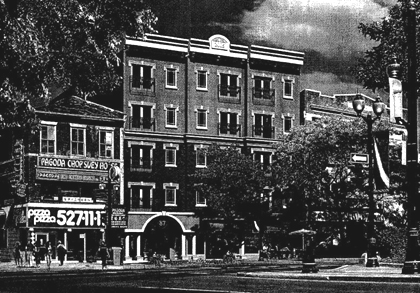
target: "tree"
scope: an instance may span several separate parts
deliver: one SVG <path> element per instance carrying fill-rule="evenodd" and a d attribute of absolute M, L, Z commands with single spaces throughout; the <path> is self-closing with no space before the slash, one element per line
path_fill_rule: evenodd
<path fill-rule="evenodd" d="M 359 82 L 362 82 L 365 87 L 374 91 L 378 89 L 388 89 L 387 66 L 392 63 L 394 55 L 401 65 L 403 82 L 407 81 L 407 75 L 408 63 L 407 52 L 408 48 L 406 27 L 407 25 L 407 17 L 408 1 L 404 0 L 398 0 L 398 4 L 392 7 L 389 11 L 389 16 L 385 18 L 381 21 L 368 24 L 361 23 L 358 27 L 364 36 L 378 43 L 378 45 L 365 52 L 364 58 L 360 59 L 354 71 Z M 419 10 L 419 1 L 414 1 L 416 10 Z M 420 54 L 417 54 L 417 58 L 420 58 Z M 417 12 L 417 19 L 419 19 L 419 15 Z M 418 77 L 420 72 L 418 70 L 417 75 Z M 417 39 L 420 35 L 417 33 Z M 417 20 L 418 26 L 420 22 Z"/>
<path fill-rule="evenodd" d="M 221 235 L 227 242 L 229 249 L 234 249 L 238 247 L 242 241 L 244 229 L 253 225 L 253 221 L 260 221 L 261 217 L 261 196 L 267 183 L 266 173 L 260 164 L 252 160 L 250 156 L 243 154 L 234 145 L 224 149 L 217 145 L 213 145 L 206 151 L 207 161 L 207 168 L 203 169 L 197 170 L 193 177 L 195 185 L 195 189 L 205 197 L 206 201 L 207 207 L 196 212 L 199 217 L 203 219 L 208 219 L 212 222 L 218 222 L 222 225 Z M 209 224 L 203 223 L 203 228 L 207 227 L 209 230 Z"/>
<path fill-rule="evenodd" d="M 366 123 L 360 119 L 350 121 L 343 117 L 325 117 L 306 125 L 294 128 L 290 134 L 281 136 L 272 166 L 273 178 L 277 188 L 284 198 L 289 198 L 288 206 L 283 214 L 282 223 L 288 223 L 292 229 L 305 228 L 317 229 L 321 241 L 332 235 L 345 241 L 344 224 L 350 221 L 361 221 L 357 218 L 368 206 L 368 170 L 359 164 L 351 165 L 349 161 L 352 153 L 365 152 L 367 134 Z M 374 129 L 387 126 L 378 124 Z M 322 227 L 319 223 L 326 223 Z M 363 232 L 360 237 L 363 239 Z"/>
<path fill-rule="evenodd" d="M 72 89 L 74 93 L 82 97 L 108 92 L 116 88 L 121 82 L 122 76 L 118 69 L 123 41 L 126 34 L 136 37 L 142 37 L 144 33 L 152 31 L 156 19 L 150 9 L 144 6 L 142 1 L 132 0 L 123 1 L 119 0 L 98 0 L 94 1 L 80 0 L 37 0 L 31 1 L 11 0 L 0 0 L 0 103 L 17 104 L 17 109 L 31 110 L 26 99 L 34 103 L 34 99 L 47 99 L 49 95 L 49 89 L 54 86 L 59 87 L 65 90 Z M 4 121 L 0 126 L 4 129 L 11 125 L 24 125 L 27 121 L 27 117 L 6 115 L 5 108 L 1 107 L 0 114 Z"/>

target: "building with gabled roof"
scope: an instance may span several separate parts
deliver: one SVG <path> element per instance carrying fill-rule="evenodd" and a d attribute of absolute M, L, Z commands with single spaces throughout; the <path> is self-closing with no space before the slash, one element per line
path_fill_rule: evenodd
<path fill-rule="evenodd" d="M 9 253 L 16 243 L 39 245 L 42 251 L 49 240 L 54 248 L 60 240 L 66 247 L 68 252 L 66 257 L 68 261 L 85 261 L 94 259 L 100 241 L 105 239 L 105 230 L 107 222 L 106 214 L 112 211 L 107 209 L 107 205 L 111 202 L 115 208 L 124 206 L 123 188 L 121 188 L 124 176 L 123 172 L 117 181 L 108 181 L 109 170 L 115 166 L 124 171 L 123 150 L 123 132 L 125 121 L 124 113 L 85 100 L 65 92 L 52 100 L 46 105 L 37 107 L 35 111 L 40 123 L 39 128 L 35 133 L 15 142 L 14 156 L 11 160 L 13 172 L 10 176 L 2 177 L 1 187 L 4 192 L 1 195 L 1 205 L 6 212 L 6 220 L 3 227 L 2 250 Z M 124 224 L 118 223 L 118 227 L 124 228 Z M 115 229 L 115 235 L 122 230 Z M 56 254 L 54 249 L 54 259 Z"/>

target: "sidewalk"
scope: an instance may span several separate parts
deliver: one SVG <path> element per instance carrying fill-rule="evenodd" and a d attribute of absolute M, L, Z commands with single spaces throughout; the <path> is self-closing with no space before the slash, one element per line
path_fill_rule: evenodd
<path fill-rule="evenodd" d="M 251 272 L 238 272 L 236 275 L 246 277 L 272 278 L 287 279 L 321 280 L 342 281 L 354 281 L 377 282 L 407 282 L 420 283 L 420 274 L 407 275 L 402 273 L 402 265 L 394 265 L 388 266 L 384 263 L 381 267 L 375 268 L 376 267 L 368 268 L 362 265 L 346 265 L 333 269 L 320 269 L 318 273 L 302 273 L 299 271 Z"/>
<path fill-rule="evenodd" d="M 241 264 L 232 265 L 218 264 L 217 263 L 204 266 L 197 263 L 185 263 L 177 265 L 162 264 L 160 268 L 148 263 L 129 263 L 118 266 L 109 264 L 107 270 L 102 270 L 101 262 L 91 263 L 68 262 L 59 267 L 58 262 L 53 262 L 49 271 L 44 261 L 39 268 L 31 267 L 18 268 L 13 262 L 0 262 L 0 277 L 15 276 L 21 276 L 45 274 L 62 274 L 71 275 L 85 273 L 106 273 L 119 271 L 129 273 L 134 271 L 141 272 L 151 271 L 198 270 L 207 270 L 211 271 L 220 270 L 228 270 L 242 277 L 274 278 L 285 279 L 328 280 L 334 281 L 335 280 L 381 282 L 407 282 L 420 283 L 420 274 L 406 275 L 402 275 L 402 264 L 381 264 L 381 267 L 375 268 L 368 268 L 362 265 L 354 263 L 354 260 L 348 261 L 346 265 L 344 260 L 325 260 L 321 259 L 316 261 L 319 268 L 319 273 L 301 273 L 301 261 L 285 260 L 280 260 L 267 262 L 247 261 Z"/>

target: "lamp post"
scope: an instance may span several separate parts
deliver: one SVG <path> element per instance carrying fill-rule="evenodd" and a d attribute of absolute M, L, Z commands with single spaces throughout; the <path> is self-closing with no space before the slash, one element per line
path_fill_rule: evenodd
<path fill-rule="evenodd" d="M 418 240 L 418 217 L 419 200 L 417 174 L 418 155 L 417 114 L 417 85 L 416 28 L 416 12 L 413 1 L 408 2 L 407 25 L 406 32 L 408 48 L 407 54 L 408 60 L 407 77 L 408 83 L 403 85 L 403 90 L 407 85 L 407 98 L 408 102 L 407 115 L 408 113 L 407 121 L 402 117 L 395 117 L 396 122 L 405 126 L 407 130 L 407 164 L 406 168 L 407 190 L 407 199 L 408 235 L 405 260 L 402 272 L 404 274 L 410 274 L 419 273 L 419 266 L 420 260 Z M 388 76 L 392 78 L 399 78 L 400 72 L 400 65 L 394 61 L 394 64 L 388 65 Z"/>
<path fill-rule="evenodd" d="M 360 94 L 356 94 L 356 95 L 353 101 L 353 107 L 358 117 L 362 117 L 367 124 L 367 132 L 368 138 L 367 145 L 367 149 L 369 160 L 369 171 L 368 186 L 369 206 L 368 227 L 367 236 L 368 240 L 367 255 L 367 260 L 366 267 L 372 267 L 375 262 L 375 256 L 374 245 L 376 242 L 374 235 L 374 212 L 375 208 L 374 193 L 374 187 L 373 183 L 374 179 L 373 156 L 373 138 L 372 127 L 374 122 L 379 119 L 384 111 L 385 107 L 384 103 L 378 98 L 372 105 L 372 109 L 376 116 L 377 117 L 372 117 L 372 113 L 370 111 L 366 116 L 362 116 L 362 113 L 365 107 L 365 101 Z"/>

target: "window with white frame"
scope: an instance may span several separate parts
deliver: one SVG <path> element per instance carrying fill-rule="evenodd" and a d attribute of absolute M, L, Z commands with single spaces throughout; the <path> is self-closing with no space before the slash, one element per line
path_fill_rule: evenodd
<path fill-rule="evenodd" d="M 128 186 L 130 190 L 130 210 L 147 209 L 151 209 L 153 205 L 153 190 L 155 187 L 154 183 L 146 183 L 142 182 L 140 185 L 138 182 L 133 183 L 129 181 Z"/>
<path fill-rule="evenodd" d="M 239 117 L 239 113 L 235 112 L 232 112 L 228 110 L 220 110 L 219 115 L 219 133 L 222 134 L 227 134 L 236 135 L 240 132 Z"/>
<path fill-rule="evenodd" d="M 257 150 L 255 151 L 254 152 L 254 160 L 259 163 L 260 163 L 263 169 L 266 169 L 271 163 L 271 159 L 272 153 L 270 152 Z"/>
<path fill-rule="evenodd" d="M 260 76 L 255 76 L 254 79 L 254 85 L 253 94 L 254 98 L 259 99 L 264 99 L 269 100 L 273 98 L 275 94 L 275 90 L 272 86 L 272 81 L 274 80 L 270 77 Z"/>
<path fill-rule="evenodd" d="M 86 141 L 85 143 L 86 138 L 85 136 L 86 130 L 86 126 L 76 125 L 71 125 L 71 133 L 70 137 L 71 145 L 71 155 L 74 155 L 85 156 L 86 151 Z"/>
<path fill-rule="evenodd" d="M 180 68 L 172 66 L 168 66 L 164 68 L 166 74 L 165 75 L 166 82 L 165 84 L 166 88 L 175 89 L 177 89 L 178 85 L 177 84 L 177 76 Z"/>
<path fill-rule="evenodd" d="M 225 73 L 220 73 L 219 76 L 219 95 L 221 96 L 234 98 L 239 97 L 240 92 L 239 81 L 239 75 L 237 74 Z"/>
<path fill-rule="evenodd" d="M 113 130 L 101 129 L 99 131 L 99 156 L 103 158 L 113 158 L 113 140 L 114 142 L 113 135 Z"/>
<path fill-rule="evenodd" d="M 154 130 L 155 128 L 155 122 L 154 113 L 155 105 L 153 104 L 131 104 L 132 110 L 130 122 L 131 122 L 131 128 L 137 129 L 148 130 Z"/>
<path fill-rule="evenodd" d="M 283 97 L 288 98 L 293 98 L 293 88 L 294 80 L 291 78 L 284 78 L 282 79 L 283 85 Z"/>
<path fill-rule="evenodd" d="M 152 169 L 153 161 L 153 150 L 156 146 L 153 144 L 133 144 L 129 143 L 130 153 L 130 166 L 131 170 L 136 170 L 145 171 L 150 170 Z"/>
<path fill-rule="evenodd" d="M 203 194 L 202 192 L 198 191 L 196 191 L 196 206 L 206 206 L 206 199 Z"/>
<path fill-rule="evenodd" d="M 154 87 L 155 81 L 153 77 L 153 71 L 156 65 L 152 64 L 147 64 L 143 62 L 141 63 L 132 63 L 130 64 L 132 69 L 131 78 L 131 88 L 133 89 L 146 90 L 151 91 L 149 90 L 154 90 Z"/>
<path fill-rule="evenodd" d="M 178 149 L 178 145 L 170 144 L 166 144 L 164 145 L 165 155 L 165 166 L 168 167 L 175 167 L 177 166 L 176 159 L 176 153 Z"/>
<path fill-rule="evenodd" d="M 40 146 L 40 152 L 44 154 L 55 154 L 56 152 L 56 124 L 58 123 L 49 123 L 47 124 L 46 122 L 41 124 Z"/>
<path fill-rule="evenodd" d="M 205 168 L 207 165 L 207 149 L 201 146 L 195 146 L 196 156 L 196 167 L 199 168 Z"/>
<path fill-rule="evenodd" d="M 177 117 L 178 107 L 176 107 L 172 105 L 165 105 L 165 111 L 166 121 L 166 125 L 164 125 L 168 128 L 177 128 Z"/>
<path fill-rule="evenodd" d="M 207 90 L 208 78 L 207 79 L 208 72 L 205 70 L 197 70 L 196 75 L 197 73 L 197 89 L 202 90 Z"/>
<path fill-rule="evenodd" d="M 169 183 L 165 183 L 163 187 L 164 187 L 165 197 L 165 206 L 175 206 L 177 205 L 176 198 L 176 194 L 179 187 L 179 184 Z"/>
<path fill-rule="evenodd" d="M 197 129 L 207 129 L 207 110 L 205 109 L 198 109 L 196 110 L 197 116 Z"/>
<path fill-rule="evenodd" d="M 284 127 L 284 133 L 290 133 L 293 126 L 293 118 L 290 116 L 285 116 L 283 117 Z"/>

